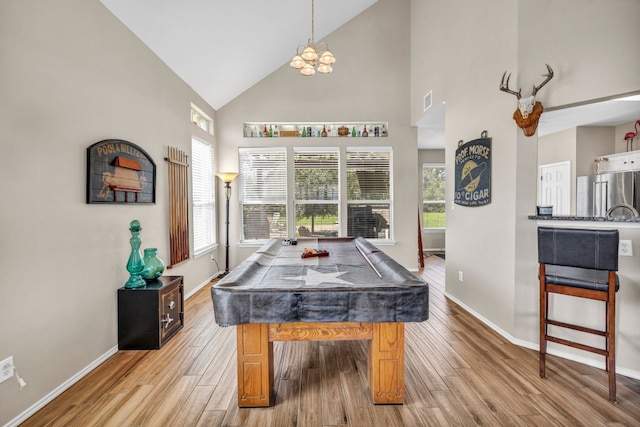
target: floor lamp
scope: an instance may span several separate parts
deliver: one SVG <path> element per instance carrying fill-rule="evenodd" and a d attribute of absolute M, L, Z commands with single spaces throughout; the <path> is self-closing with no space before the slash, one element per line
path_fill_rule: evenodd
<path fill-rule="evenodd" d="M 226 209 L 226 223 L 225 221 L 226 229 L 226 257 L 225 272 L 218 277 L 223 277 L 229 273 L 229 211 L 231 192 L 231 182 L 237 177 L 238 173 L 232 172 L 221 172 L 215 174 L 225 185 Z"/>

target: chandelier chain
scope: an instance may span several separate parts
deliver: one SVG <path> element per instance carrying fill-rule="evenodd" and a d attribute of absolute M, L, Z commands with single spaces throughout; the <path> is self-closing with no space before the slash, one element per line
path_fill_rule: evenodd
<path fill-rule="evenodd" d="M 315 43 L 314 26 L 314 0 L 312 0 L 312 37 L 311 39 L 312 43 Z"/>

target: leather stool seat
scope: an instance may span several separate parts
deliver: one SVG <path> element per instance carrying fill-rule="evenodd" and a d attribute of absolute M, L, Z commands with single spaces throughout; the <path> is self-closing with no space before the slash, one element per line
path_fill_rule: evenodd
<path fill-rule="evenodd" d="M 548 283 L 575 287 L 606 292 L 609 286 L 608 279 L 608 272 L 601 270 L 595 270 L 564 266 L 548 265 L 546 269 L 546 275 L 545 279 L 547 284 Z M 619 289 L 619 278 L 616 273 L 616 283 L 615 287 L 616 293 Z"/>

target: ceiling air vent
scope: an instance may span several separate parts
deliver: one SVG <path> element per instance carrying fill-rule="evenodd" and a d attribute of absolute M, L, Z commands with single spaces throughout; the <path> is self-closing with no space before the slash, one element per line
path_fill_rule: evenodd
<path fill-rule="evenodd" d="M 423 106 L 424 104 L 424 110 L 422 111 L 425 111 L 431 107 L 432 103 L 432 91 L 429 91 L 424 97 L 424 101 Z"/>

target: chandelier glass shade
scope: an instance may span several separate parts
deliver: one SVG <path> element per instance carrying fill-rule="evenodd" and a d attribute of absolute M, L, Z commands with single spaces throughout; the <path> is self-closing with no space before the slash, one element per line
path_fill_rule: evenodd
<path fill-rule="evenodd" d="M 316 68 L 319 73 L 326 74 L 333 72 L 332 65 L 336 60 L 334 55 L 329 51 L 326 43 L 322 42 L 317 45 L 314 42 L 314 0 L 312 0 L 312 35 L 306 46 L 302 45 L 298 46 L 295 54 L 290 63 L 291 67 L 299 70 L 302 75 L 307 76 L 313 76 L 316 72 Z"/>

